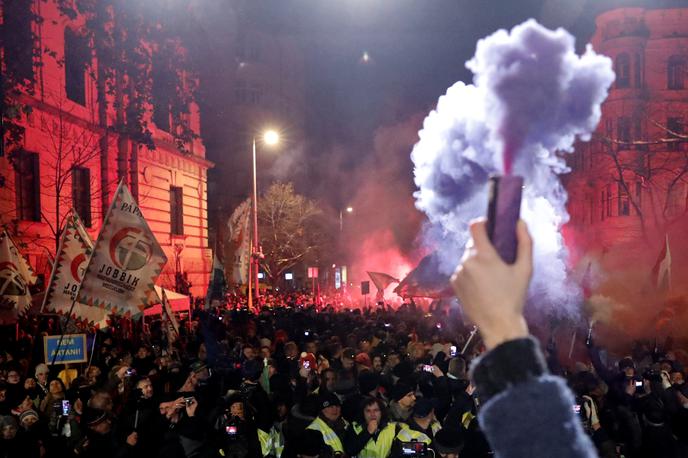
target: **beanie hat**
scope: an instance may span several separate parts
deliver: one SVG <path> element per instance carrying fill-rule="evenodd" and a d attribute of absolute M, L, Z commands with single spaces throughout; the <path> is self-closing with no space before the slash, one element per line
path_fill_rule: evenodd
<path fill-rule="evenodd" d="M 320 401 L 320 408 L 321 410 L 332 406 L 341 406 L 341 403 L 339 399 L 335 394 L 331 393 L 327 393 L 327 394 L 322 395 Z"/>
<path fill-rule="evenodd" d="M 413 417 L 419 418 L 423 418 L 429 415 L 434 408 L 434 403 L 432 399 L 423 397 L 417 400 L 413 408 Z"/>
<path fill-rule="evenodd" d="M 325 447 L 325 444 L 323 438 L 322 433 L 318 431 L 310 429 L 306 429 L 301 435 L 300 440 L 296 441 L 296 453 L 301 455 L 312 456 L 316 456 L 320 455 Z"/>
<path fill-rule="evenodd" d="M 391 393 L 391 397 L 393 400 L 398 402 L 400 400 L 408 394 L 415 391 L 413 387 L 404 383 L 398 383 L 392 388 Z"/>
<path fill-rule="evenodd" d="M 37 412 L 36 411 L 32 409 L 28 409 L 20 414 L 19 419 L 20 423 L 22 423 L 25 419 L 31 417 L 35 417 L 37 421 L 39 417 L 39 416 Z"/>
<path fill-rule="evenodd" d="M 374 390 L 379 386 L 379 375 L 369 371 L 365 371 L 360 374 L 358 378 L 358 382 L 360 393 L 365 394 L 369 393 Z"/>
<path fill-rule="evenodd" d="M 619 370 L 623 371 L 624 369 L 629 368 L 635 368 L 635 364 L 631 357 L 626 357 L 622 358 L 618 363 Z"/>
<path fill-rule="evenodd" d="M 442 428 L 435 435 L 433 440 L 435 451 L 438 453 L 446 454 L 451 453 L 460 453 L 464 445 L 464 434 L 462 429 Z"/>

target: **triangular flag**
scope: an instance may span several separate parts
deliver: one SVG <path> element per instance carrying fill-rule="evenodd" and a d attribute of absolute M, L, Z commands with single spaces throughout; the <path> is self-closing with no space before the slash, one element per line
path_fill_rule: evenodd
<path fill-rule="evenodd" d="M 654 286 L 660 291 L 668 292 L 671 288 L 671 255 L 669 246 L 668 233 L 665 237 L 665 243 L 662 248 L 655 264 L 652 270 L 652 278 Z"/>
<path fill-rule="evenodd" d="M 7 231 L 3 231 L 0 235 L 0 322 L 7 324 L 16 322 L 17 317 L 25 313 L 31 305 L 31 295 L 29 287 L 37 281 L 37 277 L 29 264 L 19 251 Z"/>
<path fill-rule="evenodd" d="M 139 315 L 146 307 L 160 303 L 153 285 L 167 262 L 167 258 L 154 236 L 123 180 L 119 185 L 104 221 L 78 293 L 77 300 L 87 305 L 103 308 L 114 314 L 128 316 Z"/>
<path fill-rule="evenodd" d="M 384 291 L 390 284 L 395 283 L 399 283 L 399 279 L 396 278 L 388 274 L 379 272 L 372 272 L 368 271 L 367 273 L 375 285 L 378 291 Z"/>
<path fill-rule="evenodd" d="M 167 298 L 167 296 L 164 289 L 162 289 L 162 318 L 163 328 L 167 335 L 168 351 L 172 353 L 173 344 L 177 339 L 179 335 L 179 325 Z"/>
<path fill-rule="evenodd" d="M 44 296 L 42 311 L 46 310 L 64 315 L 68 314 L 72 310 L 72 320 L 91 324 L 100 329 L 107 327 L 107 313 L 103 308 L 91 307 L 75 301 L 73 309 L 71 304 L 75 299 L 89 259 L 93 251 L 93 243 L 76 212 L 72 209 L 66 220 L 61 236 L 48 287 Z"/>

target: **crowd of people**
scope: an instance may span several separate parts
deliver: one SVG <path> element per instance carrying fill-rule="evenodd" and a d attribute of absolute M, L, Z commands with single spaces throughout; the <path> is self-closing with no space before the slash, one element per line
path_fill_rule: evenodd
<path fill-rule="evenodd" d="M 513 306 L 498 308 L 461 296 L 473 321 L 481 328 L 482 340 L 463 320 L 457 307 L 437 306 L 426 312 L 410 301 L 395 310 L 383 304 L 356 310 L 336 310 L 331 306 L 316 307 L 306 294 L 273 295 L 259 313 L 248 313 L 240 297 L 207 310 L 199 309 L 180 323 L 179 333 L 173 340 L 160 320 L 98 331 L 91 362 L 73 366 L 45 365 L 42 336 L 55 332 L 57 323 L 36 317 L 23 321 L 20 339 L 4 343 L 0 351 L 0 457 L 158 458 L 227 457 L 383 457 L 595 456 L 591 443 L 601 457 L 688 457 L 688 392 L 684 367 L 671 349 L 638 344 L 628 356 L 614 361 L 608 354 L 604 364 L 598 347 L 589 341 L 590 365 L 580 364 L 564 370 L 551 341 L 541 353 L 537 340 L 529 336 L 517 303 L 525 288 L 504 282 L 504 289 L 516 298 Z M 454 279 L 468 296 L 481 266 L 476 262 Z M 491 297 L 485 300 L 503 304 L 503 299 Z"/>

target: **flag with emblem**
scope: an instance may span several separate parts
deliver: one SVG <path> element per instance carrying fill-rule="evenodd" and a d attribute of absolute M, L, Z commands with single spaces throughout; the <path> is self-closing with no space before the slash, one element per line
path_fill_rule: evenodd
<path fill-rule="evenodd" d="M 35 284 L 37 277 L 27 260 L 23 256 L 10 236 L 5 230 L 0 235 L 0 324 L 10 324 L 16 322 L 18 316 L 26 312 L 31 305 L 31 294 L 28 286 Z"/>
<path fill-rule="evenodd" d="M 47 311 L 66 315 L 72 310 L 71 320 L 92 325 L 100 329 L 107 327 L 107 310 L 97 307 L 91 307 L 78 302 L 74 302 L 87 264 L 93 250 L 93 243 L 77 213 L 72 209 L 67 218 L 61 234 L 59 245 L 53 265 L 49 284 L 44 297 L 42 312 Z"/>
<path fill-rule="evenodd" d="M 155 282 L 167 261 L 165 254 L 152 233 L 138 205 L 133 198 L 126 185 L 121 180 L 106 216 L 85 272 L 76 300 L 88 306 L 100 307 L 113 314 L 125 316 L 136 316 L 149 306 L 160 302 L 154 287 Z"/>

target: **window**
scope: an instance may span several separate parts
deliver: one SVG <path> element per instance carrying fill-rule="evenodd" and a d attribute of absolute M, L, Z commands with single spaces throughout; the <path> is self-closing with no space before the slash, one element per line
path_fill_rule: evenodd
<path fill-rule="evenodd" d="M 630 216 L 630 208 L 629 197 L 623 184 L 618 182 L 617 186 L 618 195 L 617 193 L 618 205 L 618 216 Z"/>
<path fill-rule="evenodd" d="M 667 197 L 666 212 L 667 216 L 676 216 L 684 212 L 686 207 L 685 187 L 683 183 L 677 182 L 669 188 Z"/>
<path fill-rule="evenodd" d="M 684 89 L 684 77 L 686 69 L 685 60 L 679 56 L 671 56 L 668 61 L 667 76 L 667 88 L 673 90 L 679 90 Z"/>
<path fill-rule="evenodd" d="M 683 126 L 682 119 L 678 117 L 671 117 L 667 119 L 667 136 L 669 139 L 678 139 L 683 132 Z M 670 151 L 678 151 L 680 148 L 680 141 L 672 141 L 668 143 L 668 148 L 666 148 Z"/>
<path fill-rule="evenodd" d="M 170 231 L 172 235 L 184 235 L 183 218 L 183 189 L 180 187 L 170 186 L 170 221 L 171 227 Z"/>
<path fill-rule="evenodd" d="M 605 132 L 607 137 L 611 138 L 613 134 L 613 122 L 611 118 L 607 118 L 606 120 L 605 118 Z"/>
<path fill-rule="evenodd" d="M 606 214 L 607 218 L 612 216 L 612 198 L 611 185 L 607 185 L 606 188 L 606 199 L 605 204 Z"/>
<path fill-rule="evenodd" d="M 634 84 L 635 88 L 642 88 L 642 68 L 641 55 L 636 52 L 634 62 Z"/>
<path fill-rule="evenodd" d="M 152 73 L 153 82 L 152 87 L 153 109 L 153 121 L 158 129 L 168 132 L 172 129 L 170 120 L 172 95 L 176 92 L 175 74 L 173 70 L 168 67 L 165 62 L 159 54 L 155 54 L 153 58 Z"/>
<path fill-rule="evenodd" d="M 242 105 L 259 105 L 261 102 L 262 94 L 262 90 L 260 85 L 253 83 L 249 85 L 244 81 L 237 81 L 235 84 L 234 93 L 235 103 Z"/>
<path fill-rule="evenodd" d="M 630 59 L 627 53 L 622 53 L 617 56 L 615 64 L 616 78 L 616 88 L 626 88 L 630 87 Z"/>
<path fill-rule="evenodd" d="M 631 141 L 631 119 L 628 117 L 619 117 L 617 120 L 617 139 L 619 142 L 630 143 Z"/>
<path fill-rule="evenodd" d="M 637 208 L 642 210 L 642 182 L 636 180 L 635 185 L 635 203 L 637 207 Z"/>
<path fill-rule="evenodd" d="M 17 158 L 16 183 L 16 199 L 17 213 L 20 220 L 33 221 L 40 221 L 41 217 L 40 202 L 39 157 L 37 153 L 32 153 L 22 152 Z"/>
<path fill-rule="evenodd" d="M 606 196 L 606 190 L 603 189 L 601 192 L 600 205 L 600 220 L 603 221 L 605 220 L 605 210 L 606 204 L 605 206 Z"/>
<path fill-rule="evenodd" d="M 70 29 L 66 27 L 65 32 L 65 88 L 67 98 L 81 105 L 86 105 L 85 70 L 89 60 L 89 49 L 87 40 Z"/>
<path fill-rule="evenodd" d="M 73 207 L 81 219 L 85 227 L 91 227 L 92 223 L 91 218 L 91 203 L 90 180 L 90 170 L 85 167 L 74 167 L 72 174 L 72 197 Z"/>
<path fill-rule="evenodd" d="M 24 0 L 5 0 L 2 4 L 3 24 L 12 24 L 11 33 L 7 33 L 3 34 L 4 44 L 4 54 L 3 59 L 7 73 L 13 76 L 20 82 L 25 81 L 30 83 L 34 79 L 33 56 L 34 48 L 33 43 L 31 2 Z"/>

